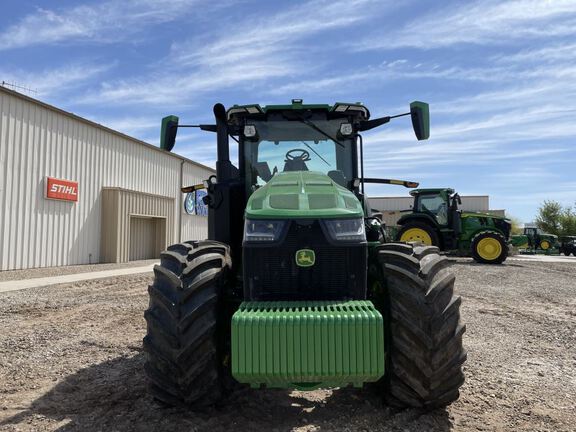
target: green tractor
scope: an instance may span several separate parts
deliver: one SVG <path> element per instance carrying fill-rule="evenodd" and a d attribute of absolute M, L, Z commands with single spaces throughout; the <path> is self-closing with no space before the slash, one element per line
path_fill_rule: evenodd
<path fill-rule="evenodd" d="M 426 245 L 433 245 L 439 247 L 443 251 L 451 251 L 456 250 L 462 255 L 471 255 L 478 263 L 499 264 L 505 261 L 508 255 L 508 240 L 511 229 L 511 223 L 508 219 L 488 214 L 459 211 L 458 206 L 461 202 L 461 198 L 453 189 L 444 188 L 440 189 L 417 189 L 410 192 L 414 199 L 413 207 L 410 213 L 402 216 L 398 222 L 399 228 L 396 239 L 405 242 L 420 242 Z"/>
<path fill-rule="evenodd" d="M 198 408 L 218 402 L 238 385 L 309 390 L 324 387 L 362 386 L 371 382 L 394 407 L 440 408 L 456 400 L 464 380 L 462 366 L 467 356 L 461 342 L 465 327 L 460 320 L 460 297 L 454 295 L 454 276 L 436 247 L 399 243 L 384 243 L 383 226 L 372 214 L 363 191 L 365 182 L 414 185 L 396 180 L 363 178 L 361 132 L 381 125 L 396 117 L 410 114 L 417 139 L 428 139 L 429 130 L 428 104 L 413 102 L 409 113 L 370 120 L 369 110 L 361 104 L 308 105 L 294 99 L 291 104 L 270 106 L 246 105 L 226 109 L 220 104 L 214 105 L 215 124 L 196 126 L 217 133 L 217 173 L 202 184 L 184 188 L 183 192 L 207 188 L 208 240 L 184 242 L 170 246 L 161 256 L 161 263 L 154 268 L 155 280 L 149 288 L 150 303 L 145 315 L 148 330 L 143 344 L 147 357 L 145 368 L 152 397 L 165 404 Z M 161 148 L 171 150 L 179 125 L 176 115 L 163 119 Z M 229 159 L 229 136 L 238 141 L 238 166 L 234 166 Z"/>
<path fill-rule="evenodd" d="M 549 253 L 559 248 L 558 236 L 552 234 L 544 233 L 540 228 L 532 227 L 524 227 L 524 234 L 514 235 L 511 238 L 512 245 L 520 249 L 535 251 L 542 251 L 546 253 Z"/>
<path fill-rule="evenodd" d="M 576 236 L 564 236 L 560 238 L 560 242 L 559 251 L 560 253 L 566 255 L 564 256 L 568 256 L 571 254 L 576 257 Z"/>

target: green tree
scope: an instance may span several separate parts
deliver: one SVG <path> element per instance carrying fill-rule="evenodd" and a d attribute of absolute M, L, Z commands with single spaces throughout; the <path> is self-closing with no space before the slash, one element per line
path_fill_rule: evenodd
<path fill-rule="evenodd" d="M 536 219 L 536 225 L 546 233 L 554 234 L 559 236 L 576 235 L 576 210 L 569 207 L 564 207 L 558 202 L 550 200 L 551 201 L 546 200 L 540 207 Z"/>
<path fill-rule="evenodd" d="M 576 205 L 574 209 L 569 208 L 565 208 L 561 215 L 560 220 L 561 231 L 561 235 L 567 236 L 570 235 L 576 235 Z"/>
<path fill-rule="evenodd" d="M 507 214 L 507 218 L 510 219 L 511 223 L 511 234 L 514 235 L 519 235 L 523 234 L 523 230 L 521 226 L 522 222 L 521 224 L 521 220 L 513 216 L 508 216 Z"/>

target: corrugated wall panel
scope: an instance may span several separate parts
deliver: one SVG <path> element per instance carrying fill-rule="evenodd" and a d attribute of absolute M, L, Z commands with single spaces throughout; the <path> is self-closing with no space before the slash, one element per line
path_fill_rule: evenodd
<path fill-rule="evenodd" d="M 157 220 L 152 218 L 132 217 L 130 219 L 130 260 L 139 260 L 157 258 L 159 253 L 156 249 L 156 238 Z"/>
<path fill-rule="evenodd" d="M 148 239 L 133 239 L 134 235 L 143 235 L 143 225 L 137 223 L 136 229 L 132 225 L 135 217 L 150 217 L 161 223 L 153 233 L 154 242 L 158 244 L 157 251 L 162 250 L 176 241 L 174 235 L 174 228 L 176 224 L 174 204 L 175 199 L 117 188 L 104 188 L 101 195 L 103 203 L 102 210 L 102 217 L 103 225 L 112 227 L 109 233 L 105 228 L 101 234 L 100 262 L 125 262 L 130 260 L 132 247 L 145 247 Z M 157 236 L 159 230 L 163 232 L 162 239 Z"/>
<path fill-rule="evenodd" d="M 172 198 L 174 222 L 167 236 L 177 242 L 182 199 L 180 187 L 181 166 L 188 177 L 207 178 L 212 172 L 208 169 L 153 149 L 135 140 L 77 118 L 0 87 L 0 270 L 78 264 L 99 262 L 102 194 L 102 187 L 119 187 Z M 44 199 L 44 178 L 47 176 L 79 182 L 79 199 L 76 203 Z M 196 217 L 183 219 L 183 232 L 202 238 L 206 236 L 206 219 Z"/>
<path fill-rule="evenodd" d="M 370 197 L 369 201 L 372 208 L 381 211 L 394 211 L 407 209 L 411 208 L 413 201 L 413 197 L 407 196 L 409 197 Z"/>

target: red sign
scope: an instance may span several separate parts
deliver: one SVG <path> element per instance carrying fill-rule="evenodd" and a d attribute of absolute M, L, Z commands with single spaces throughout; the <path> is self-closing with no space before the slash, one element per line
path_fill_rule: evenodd
<path fill-rule="evenodd" d="M 78 184 L 77 182 L 54 178 L 50 177 L 46 177 L 46 198 L 51 199 L 70 201 L 78 202 Z"/>

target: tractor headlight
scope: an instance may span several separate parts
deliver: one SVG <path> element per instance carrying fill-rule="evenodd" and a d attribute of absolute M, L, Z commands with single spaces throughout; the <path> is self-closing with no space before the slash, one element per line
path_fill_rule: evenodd
<path fill-rule="evenodd" d="M 327 219 L 323 220 L 323 224 L 326 233 L 333 241 L 342 242 L 366 242 L 366 237 L 363 218 L 358 218 L 356 219 L 337 219 L 333 220 Z"/>
<path fill-rule="evenodd" d="M 254 220 L 246 219 L 244 233 L 244 241 L 251 242 L 273 242 L 279 240 L 287 221 L 279 220 Z"/>

